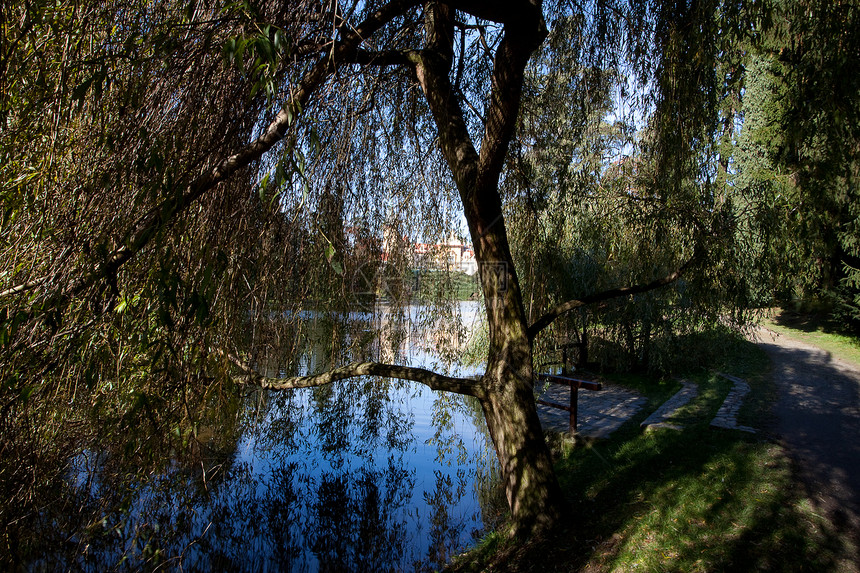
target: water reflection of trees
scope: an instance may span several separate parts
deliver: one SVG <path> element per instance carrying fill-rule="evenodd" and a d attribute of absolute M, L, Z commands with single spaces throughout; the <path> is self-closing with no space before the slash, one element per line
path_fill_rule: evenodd
<path fill-rule="evenodd" d="M 207 512 L 198 515 L 194 530 L 207 529 L 195 545 L 187 549 L 183 565 L 186 570 L 226 570 L 249 571 L 265 570 L 294 571 L 314 570 L 327 571 L 372 571 L 403 570 L 401 556 L 405 541 L 406 524 L 396 513 L 412 497 L 409 473 L 396 458 L 391 458 L 385 469 L 361 468 L 327 472 L 313 478 L 301 473 L 304 469 L 297 462 L 275 468 L 265 479 L 257 478 L 246 468 L 231 480 L 228 488 L 213 493 Z"/>
<path fill-rule="evenodd" d="M 472 493 L 472 483 L 486 483 L 492 471 L 456 470 L 459 456 L 446 451 L 462 451 L 456 428 L 449 423 L 453 412 L 480 420 L 480 412 L 467 399 L 441 400 L 435 411 L 437 457 L 456 468 L 418 479 L 415 463 L 414 415 L 400 406 L 418 394 L 408 383 L 370 377 L 299 392 L 231 392 L 204 379 L 138 399 L 131 409 L 94 400 L 92 409 L 61 407 L 67 396 L 59 396 L 55 419 L 76 421 L 59 446 L 41 461 L 27 457 L 34 475 L 43 467 L 43 481 L 27 508 L 16 513 L 4 509 L 4 545 L 15 548 L 0 564 L 47 570 L 148 570 L 159 566 L 189 571 L 228 570 L 398 571 L 441 567 L 462 541 L 461 532 L 481 528 L 478 510 L 459 514 L 451 509 Z M 324 350 L 334 340 L 349 350 L 351 337 L 360 335 L 354 324 L 339 333 L 307 338 L 303 358 L 277 368 L 298 370 L 325 366 L 329 360 L 343 360 Z M 394 334 L 380 343 L 379 352 L 405 353 L 414 336 L 400 319 L 387 324 Z M 12 465 L 4 450 L 3 469 Z M 4 491 L 15 484 L 2 481 Z"/>
<path fill-rule="evenodd" d="M 375 379 L 362 384 L 332 385 L 324 396 L 308 391 L 305 404 L 294 394 L 252 394 L 233 398 L 245 406 L 233 404 L 208 411 L 227 413 L 227 420 L 196 418 L 193 429 L 163 432 L 161 444 L 150 441 L 153 462 L 145 465 L 139 452 L 129 458 L 120 446 L 90 447 L 75 456 L 66 480 L 62 481 L 64 505 L 43 508 L 44 516 L 37 525 L 44 542 L 31 549 L 30 566 L 52 569 L 112 570 L 179 566 L 185 570 L 398 571 L 441 566 L 459 544 L 460 532 L 476 517 L 451 515 L 449 508 L 470 491 L 472 477 L 463 470 L 453 476 L 436 472 L 435 487 L 423 493 L 431 517 L 423 532 L 416 534 L 414 511 L 409 509 L 416 485 L 415 468 L 407 465 L 403 453 L 413 446 L 410 433 L 413 421 L 395 406 L 402 396 Z M 420 534 L 431 540 L 428 551 L 413 555 L 406 551 Z"/>

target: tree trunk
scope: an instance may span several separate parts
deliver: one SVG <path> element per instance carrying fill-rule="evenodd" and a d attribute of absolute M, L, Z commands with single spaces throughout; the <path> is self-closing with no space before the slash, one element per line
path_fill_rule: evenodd
<path fill-rule="evenodd" d="M 505 493 L 512 515 L 515 533 L 525 536 L 545 531 L 557 524 L 562 515 L 564 501 L 557 481 L 538 417 L 533 391 L 530 349 L 526 340 L 523 347 L 516 350 L 528 352 L 528 359 L 518 364 L 516 360 L 502 360 L 492 359 L 484 379 L 488 391 L 481 402 L 486 421 L 498 456 Z"/>
<path fill-rule="evenodd" d="M 487 369 L 482 381 L 483 388 L 482 407 L 498 456 L 506 494 L 517 534 L 537 533 L 553 526 L 561 516 L 562 497 L 537 413 L 533 387 L 534 379 L 532 356 L 532 342 L 529 336 L 518 278 L 512 260 L 499 201 L 484 201 L 468 219 L 470 223 L 494 221 L 491 225 L 473 225 L 484 230 L 479 234 L 473 233 L 487 313 L 490 344 Z"/>
<path fill-rule="evenodd" d="M 485 115 L 485 126 L 479 154 L 471 140 L 458 99 L 449 80 L 453 60 L 454 14 L 448 6 L 438 3 L 427 3 L 425 19 L 426 49 L 414 55 L 416 75 L 438 127 L 440 146 L 459 190 L 479 266 L 480 281 L 486 305 L 489 333 L 488 366 L 481 383 L 480 400 L 499 459 L 503 481 L 516 532 L 522 536 L 538 533 L 555 525 L 560 517 L 563 500 L 537 414 L 533 388 L 532 343 L 528 330 L 520 288 L 508 241 L 498 184 L 509 144 L 517 122 L 524 71 L 529 57 L 547 34 L 539 2 L 519 2 L 520 20 L 505 26 L 505 33 L 496 51 L 490 92 Z"/>
<path fill-rule="evenodd" d="M 537 413 L 533 387 L 532 341 L 529 335 L 519 282 L 511 254 L 497 188 L 491 184 L 490 189 L 481 188 L 471 196 L 484 198 L 472 203 L 466 210 L 480 271 L 480 279 L 486 305 L 489 335 L 488 366 L 482 381 L 483 390 L 482 407 L 497 452 L 506 494 L 517 534 L 524 535 L 539 533 L 555 525 L 561 516 L 563 500 Z"/>

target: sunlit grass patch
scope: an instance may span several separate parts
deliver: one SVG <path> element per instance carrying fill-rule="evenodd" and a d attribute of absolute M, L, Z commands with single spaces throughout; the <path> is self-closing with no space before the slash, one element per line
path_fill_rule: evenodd
<path fill-rule="evenodd" d="M 621 530 L 624 541 L 615 553 L 601 562 L 602 569 L 614 571 L 665 571 L 772 570 L 826 570 L 833 565 L 832 557 L 826 548 L 834 543 L 821 534 L 823 528 L 800 500 L 792 499 L 792 482 L 789 468 L 777 445 L 734 443 L 703 463 L 700 470 L 658 483 L 644 484 L 640 507 L 625 518 Z"/>
<path fill-rule="evenodd" d="M 603 445 L 612 464 L 597 471 L 591 486 L 599 484 L 600 494 L 587 490 L 582 499 L 611 508 L 604 519 L 610 551 L 595 550 L 587 563 L 588 570 L 611 571 L 833 570 L 840 543 L 798 493 L 787 459 L 779 446 L 739 432 L 710 429 L 709 424 L 733 384 L 712 373 L 689 377 L 699 385 L 699 396 L 679 411 L 677 419 L 684 421 L 685 430 L 635 434 L 614 445 L 611 441 Z M 753 424 L 766 417 L 771 391 L 765 373 L 768 367 L 759 350 L 742 342 L 720 367 L 745 377 L 751 384 L 750 402 L 741 413 L 741 422 Z M 589 473 L 589 469 L 572 458 L 568 461 L 577 473 Z"/>
<path fill-rule="evenodd" d="M 841 358 L 860 364 L 860 341 L 857 337 L 841 332 L 829 322 L 811 315 L 804 315 L 786 311 L 782 311 L 772 317 L 763 321 L 764 326 L 780 334 L 815 345 Z"/>
<path fill-rule="evenodd" d="M 763 571 L 839 571 L 844 541 L 823 518 L 816 514 L 794 479 L 790 462 L 780 446 L 767 440 L 765 431 L 755 434 L 710 428 L 710 422 L 734 384 L 714 372 L 722 371 L 745 378 L 751 386 L 738 422 L 759 428 L 767 420 L 773 393 L 767 357 L 751 343 L 739 340 L 724 347 L 723 359 L 709 372 L 703 369 L 683 377 L 699 385 L 699 395 L 677 414 L 683 431 L 664 430 L 643 433 L 638 424 L 681 386 L 675 379 L 657 381 L 646 377 L 612 376 L 613 381 L 637 389 L 649 398 L 648 405 L 608 440 L 556 448 L 558 477 L 572 511 L 572 525 L 549 540 L 533 541 L 518 546 L 507 543 L 482 548 L 480 556 L 466 566 L 461 562 L 454 570 L 627 572 L 632 571 L 660 572 Z"/>

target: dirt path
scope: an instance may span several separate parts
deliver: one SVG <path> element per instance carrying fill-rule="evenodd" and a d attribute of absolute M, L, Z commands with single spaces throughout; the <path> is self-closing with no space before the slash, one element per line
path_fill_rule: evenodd
<path fill-rule="evenodd" d="M 838 528 L 856 539 L 860 539 L 860 365 L 840 359 L 821 349 L 762 328 L 757 341 L 774 363 L 772 372 L 779 396 L 774 408 L 776 420 L 774 431 L 795 460 L 810 497 Z"/>

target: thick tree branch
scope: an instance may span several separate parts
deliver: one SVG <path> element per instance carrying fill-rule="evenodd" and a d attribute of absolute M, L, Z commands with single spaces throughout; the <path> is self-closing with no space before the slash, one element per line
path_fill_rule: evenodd
<path fill-rule="evenodd" d="M 586 296 L 582 298 L 561 303 L 555 306 L 533 323 L 527 330 L 528 337 L 532 340 L 544 329 L 560 316 L 570 311 L 587 305 L 625 296 L 639 294 L 665 286 L 674 282 L 681 277 L 683 273 L 697 258 L 696 254 L 678 269 L 666 276 L 648 283 L 612 289 Z"/>
<path fill-rule="evenodd" d="M 339 380 L 362 376 L 376 376 L 401 379 L 421 383 L 434 390 L 450 392 L 480 398 L 483 394 L 483 388 L 477 379 L 459 378 L 446 376 L 421 368 L 385 364 L 373 362 L 356 362 L 319 374 L 299 377 L 277 378 L 264 376 L 231 353 L 221 353 L 242 371 L 241 383 L 259 386 L 267 389 L 282 390 L 313 387 L 326 385 Z"/>
<path fill-rule="evenodd" d="M 516 124 L 515 118 L 519 117 L 519 110 L 525 69 L 528 60 L 546 36 L 547 31 L 542 17 L 538 17 L 529 26 L 525 21 L 516 26 L 510 25 L 506 27 L 504 35 L 495 55 L 490 98 L 485 115 L 485 129 L 481 144 L 479 163 L 479 178 L 499 177 Z M 479 180 L 479 186 L 486 186 L 486 182 Z"/>
<path fill-rule="evenodd" d="M 418 81 L 424 93 L 438 130 L 441 149 L 466 206 L 466 194 L 474 189 L 478 155 L 469 134 L 462 110 L 459 106 L 449 78 L 453 60 L 453 39 L 454 21 L 450 9 L 446 6 L 431 3 L 425 16 L 426 49 L 412 55 Z"/>
<path fill-rule="evenodd" d="M 505 24 L 518 24 L 530 17 L 534 11 L 540 11 L 538 3 L 527 0 L 448 0 L 447 4 L 458 10 L 468 13 L 479 18 Z"/>
<path fill-rule="evenodd" d="M 383 51 L 357 50 L 350 56 L 344 57 L 342 61 L 345 62 L 366 65 L 391 66 L 397 65 L 414 66 L 416 52 L 413 50 L 387 50 Z"/>

